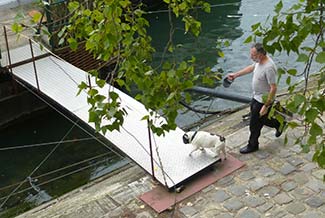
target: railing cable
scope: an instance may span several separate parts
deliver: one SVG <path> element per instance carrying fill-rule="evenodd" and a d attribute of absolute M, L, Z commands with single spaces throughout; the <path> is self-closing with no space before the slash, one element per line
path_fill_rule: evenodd
<path fill-rule="evenodd" d="M 45 173 L 37 176 L 33 177 L 33 179 L 37 179 L 41 178 L 45 176 L 52 175 L 50 174 L 56 173 L 69 168 L 82 164 L 86 162 L 91 161 L 104 156 L 111 154 L 112 153 L 105 153 L 83 160 L 69 165 L 50 171 Z M 18 182 L 17 183 L 2 187 L 0 187 L 0 191 L 4 190 L 17 185 L 21 183 L 19 182 L 28 182 L 25 180 Z M 109 161 L 113 159 L 114 158 L 108 159 L 107 158 L 104 160 L 109 160 Z"/>
<path fill-rule="evenodd" d="M 48 154 L 38 165 L 26 178 L 31 177 L 48 159 L 54 152 L 59 146 L 60 144 L 59 142 Z M 0 208 L 2 208 L 12 195 L 22 186 L 24 182 L 21 182 L 5 199 L 2 203 L 1 202 Z M 75 126 L 78 121 L 76 123 L 72 125 L 72 126 L 63 137 L 61 140 L 62 141 L 67 137 Z"/>
<path fill-rule="evenodd" d="M 59 143 L 59 141 L 55 141 L 53 142 L 47 142 L 39 143 L 24 145 L 19 145 L 3 147 L 0 148 L 0 151 L 13 150 L 19 149 L 30 148 L 38 147 L 51 145 Z M 60 143 L 62 144 L 69 143 L 80 142 L 94 140 L 93 137 L 88 137 L 86 138 L 75 139 L 65 140 Z"/>

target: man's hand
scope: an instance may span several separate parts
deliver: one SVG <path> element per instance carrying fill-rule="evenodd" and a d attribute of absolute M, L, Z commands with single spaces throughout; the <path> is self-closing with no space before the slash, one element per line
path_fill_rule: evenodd
<path fill-rule="evenodd" d="M 235 80 L 236 78 L 247 74 L 253 72 L 253 71 L 255 67 L 255 65 L 250 65 L 234 73 L 231 73 L 227 74 L 228 81 L 229 80 Z"/>
<path fill-rule="evenodd" d="M 269 107 L 270 106 L 263 105 L 259 113 L 261 118 L 263 116 L 266 114 L 267 114 Z"/>
<path fill-rule="evenodd" d="M 233 80 L 237 77 L 236 73 L 229 73 L 227 76 L 228 80 Z"/>

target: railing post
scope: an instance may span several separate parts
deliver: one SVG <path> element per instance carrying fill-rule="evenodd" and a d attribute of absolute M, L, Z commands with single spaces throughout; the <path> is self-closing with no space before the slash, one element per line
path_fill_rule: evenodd
<path fill-rule="evenodd" d="M 88 73 L 88 80 L 89 86 L 88 84 L 89 88 L 92 88 L 90 76 Z"/>
<path fill-rule="evenodd" d="M 7 34 L 6 28 L 7 27 L 3 26 L 5 39 L 7 51 L 8 58 L 9 64 L 9 68 L 11 74 L 12 72 L 11 63 L 11 59 L 10 55 L 9 46 Z"/>
<path fill-rule="evenodd" d="M 7 26 L 3 26 L 5 39 L 7 51 L 8 58 L 9 64 L 9 70 L 11 74 L 12 78 L 12 84 L 14 89 L 14 93 L 18 94 L 18 90 L 14 74 L 13 75 L 12 67 L 11 58 L 9 48 L 9 46 L 6 27 Z"/>
<path fill-rule="evenodd" d="M 35 60 L 33 49 L 32 42 L 30 38 L 29 41 L 31 51 L 32 59 L 34 70 L 36 82 L 38 90 L 39 91 L 40 91 L 39 82 L 37 72 Z"/>
<path fill-rule="evenodd" d="M 148 134 L 149 140 L 150 154 L 151 164 L 151 168 L 153 180 L 156 180 L 154 172 L 154 168 L 153 155 L 152 147 L 151 136 L 151 131 L 149 123 L 149 121 L 147 122 L 148 124 Z"/>

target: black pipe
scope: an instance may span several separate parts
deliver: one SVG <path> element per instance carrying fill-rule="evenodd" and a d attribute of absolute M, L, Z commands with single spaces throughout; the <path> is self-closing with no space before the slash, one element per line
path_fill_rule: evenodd
<path fill-rule="evenodd" d="M 204 94 L 210 96 L 212 96 L 224 99 L 238 102 L 243 103 L 249 103 L 251 102 L 251 98 L 250 97 L 242 96 L 234 94 L 222 92 L 218 91 L 214 89 L 203 87 L 195 86 L 185 91 L 200 93 L 200 94 Z"/>

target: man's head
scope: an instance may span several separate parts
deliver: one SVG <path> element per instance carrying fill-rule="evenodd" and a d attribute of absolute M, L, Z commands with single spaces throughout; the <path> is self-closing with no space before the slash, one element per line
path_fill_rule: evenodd
<path fill-rule="evenodd" d="M 257 43 L 253 44 L 250 50 L 250 55 L 252 60 L 258 63 L 266 56 L 266 52 L 262 44 L 260 43 Z"/>

